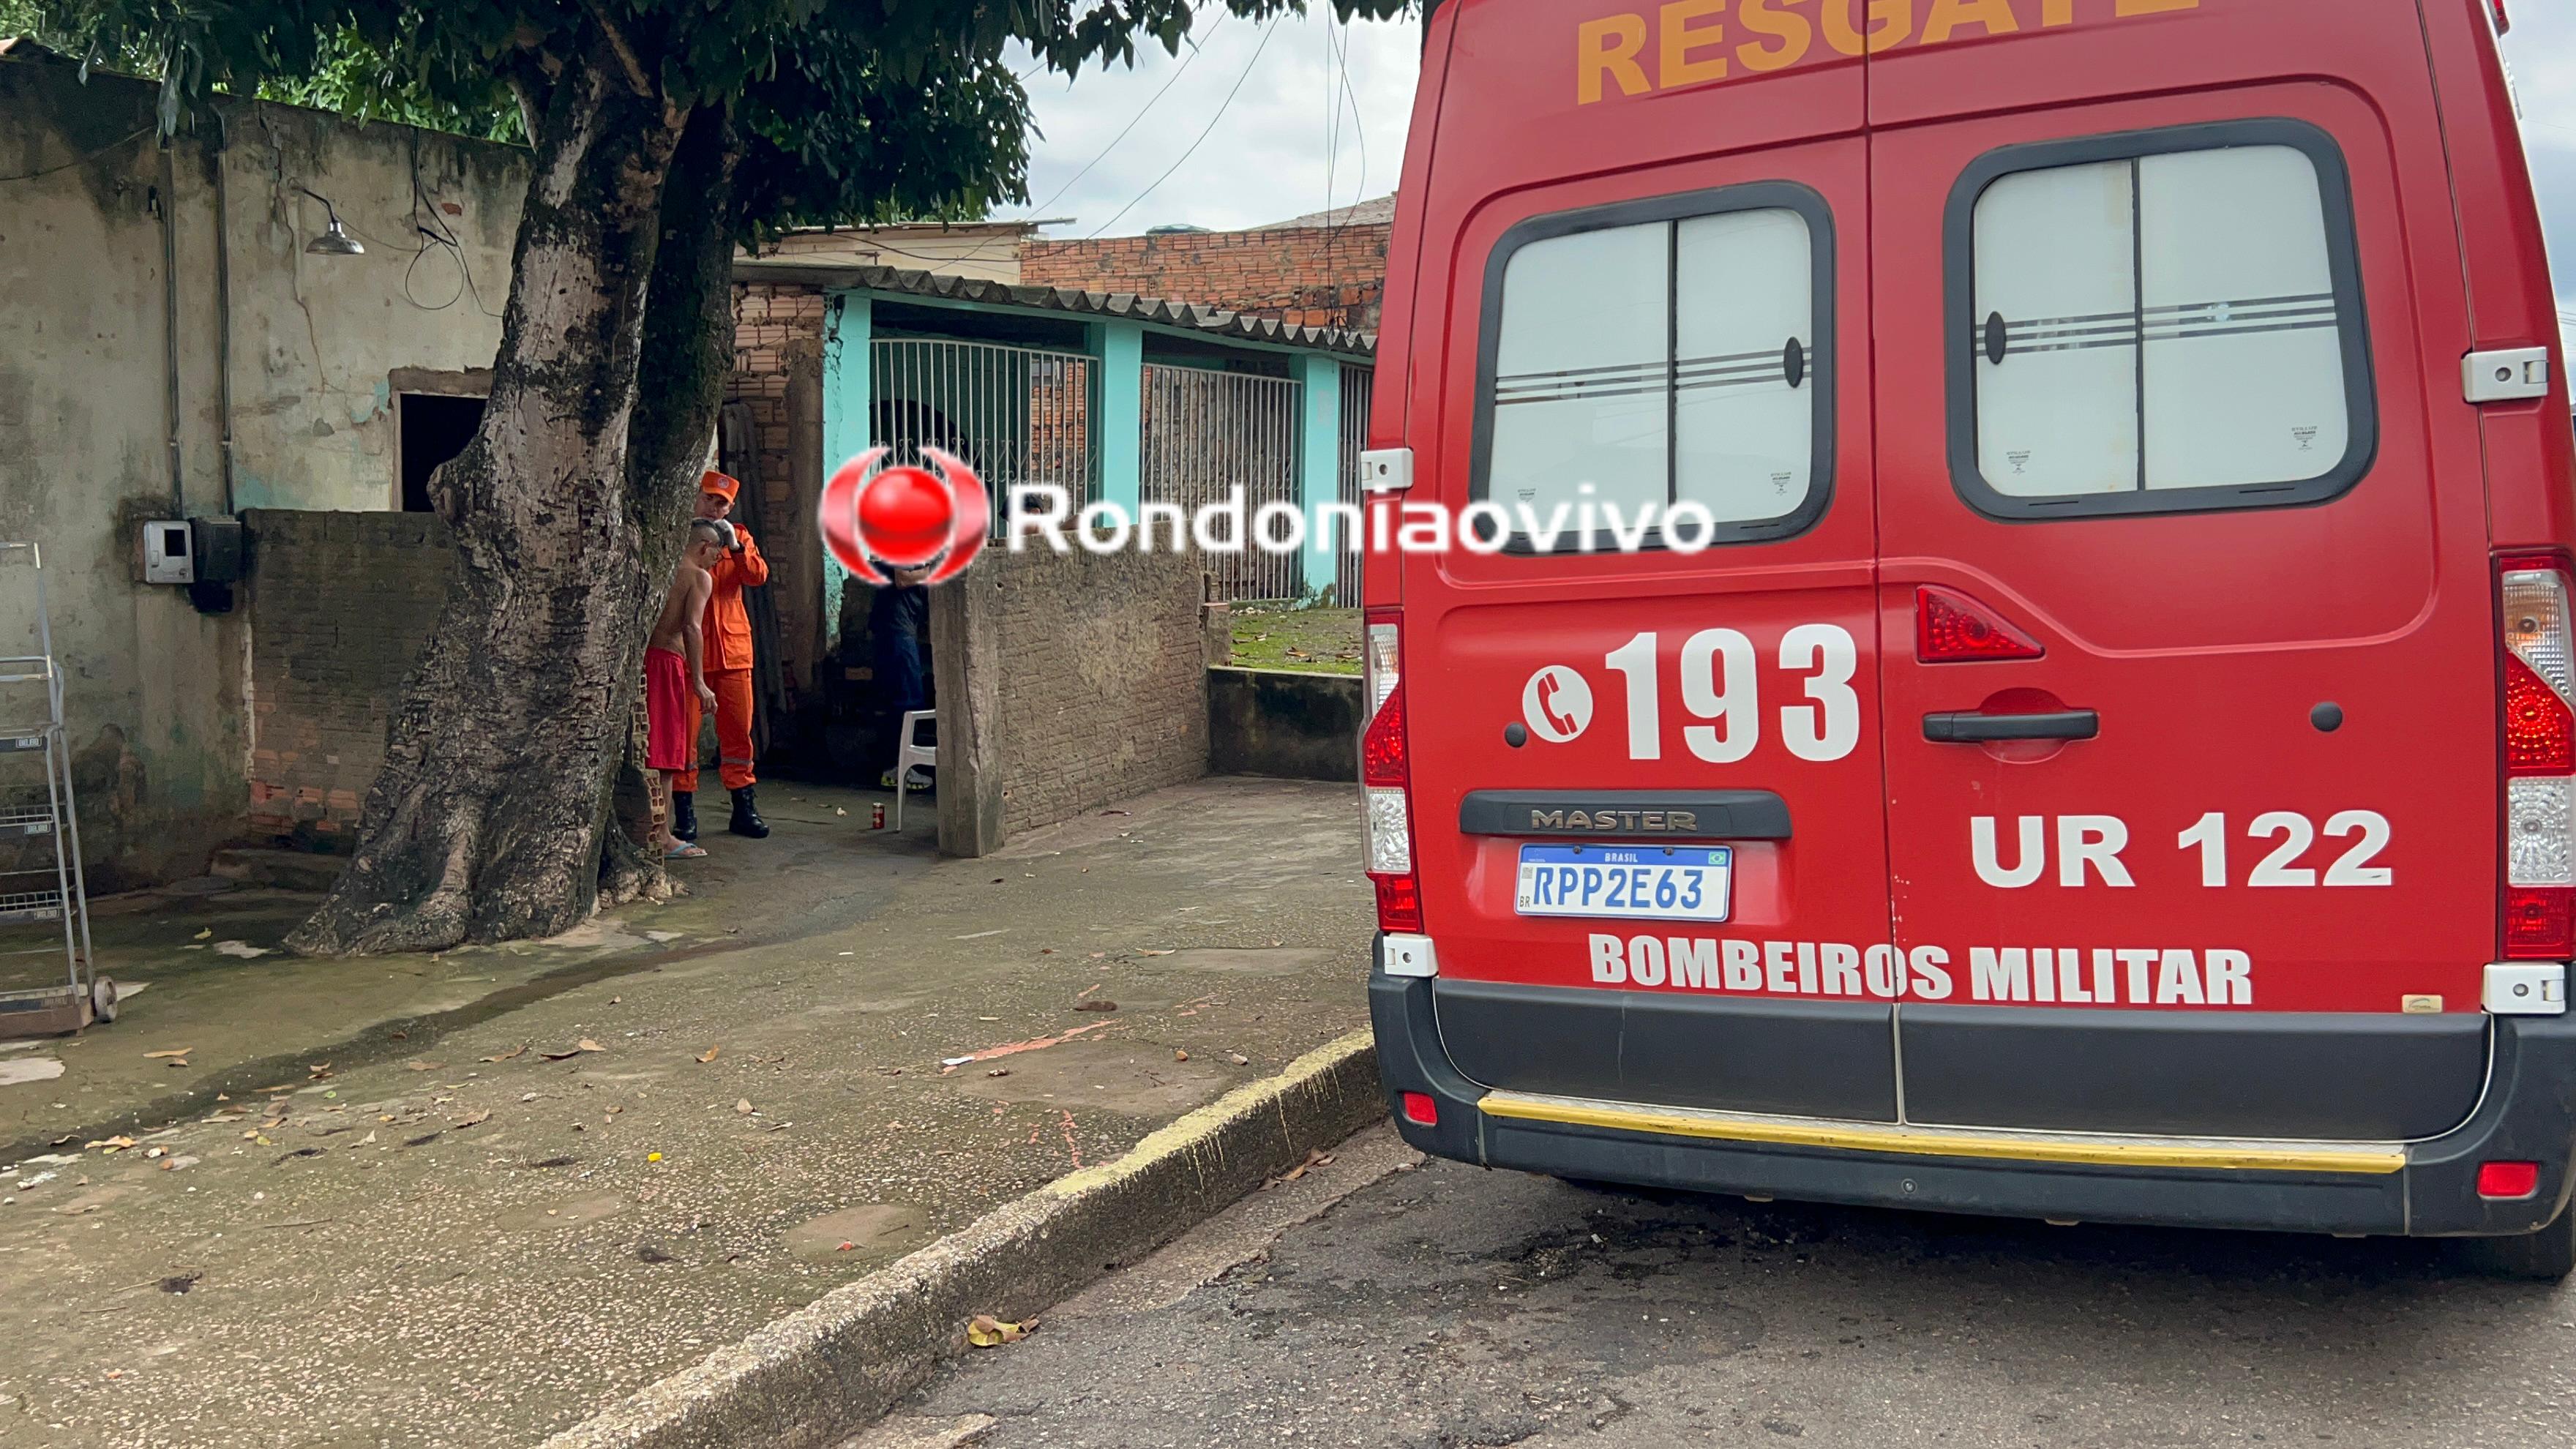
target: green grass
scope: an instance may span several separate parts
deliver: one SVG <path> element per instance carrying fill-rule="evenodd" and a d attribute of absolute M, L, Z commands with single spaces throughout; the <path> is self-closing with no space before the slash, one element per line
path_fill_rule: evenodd
<path fill-rule="evenodd" d="M 1235 666 L 1355 675 L 1360 673 L 1361 615 L 1357 609 L 1286 609 L 1274 605 L 1235 605 L 1232 611 L 1232 642 L 1230 661 Z"/>

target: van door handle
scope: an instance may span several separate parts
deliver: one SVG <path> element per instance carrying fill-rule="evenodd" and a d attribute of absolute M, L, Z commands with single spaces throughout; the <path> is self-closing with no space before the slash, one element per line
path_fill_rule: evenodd
<path fill-rule="evenodd" d="M 1989 714 L 1977 712 L 1928 712 L 1923 718 L 1923 736 L 1929 742 L 1981 742 L 2015 740 L 2089 740 L 2099 736 L 2098 712 L 2087 709 L 2027 714 Z"/>

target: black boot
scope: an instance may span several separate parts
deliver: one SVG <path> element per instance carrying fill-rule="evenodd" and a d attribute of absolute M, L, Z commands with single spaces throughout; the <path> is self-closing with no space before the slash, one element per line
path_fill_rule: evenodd
<path fill-rule="evenodd" d="M 695 842 L 700 832 L 694 812 L 694 793 L 674 790 L 671 795 L 672 809 L 671 832 L 679 840 Z"/>
<path fill-rule="evenodd" d="M 770 828 L 756 811 L 753 786 L 745 786 L 731 790 L 732 814 L 728 828 L 730 833 L 751 838 L 764 838 L 770 834 Z"/>

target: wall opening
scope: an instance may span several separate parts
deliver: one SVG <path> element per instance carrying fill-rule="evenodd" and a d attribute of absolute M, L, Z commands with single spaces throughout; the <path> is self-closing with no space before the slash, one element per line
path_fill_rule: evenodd
<path fill-rule="evenodd" d="M 405 511 L 430 512 L 429 479 L 436 468 L 458 455 L 471 439 L 482 418 L 487 400 L 481 397 L 407 392 L 398 394 L 398 427 L 400 442 L 400 507 Z"/>

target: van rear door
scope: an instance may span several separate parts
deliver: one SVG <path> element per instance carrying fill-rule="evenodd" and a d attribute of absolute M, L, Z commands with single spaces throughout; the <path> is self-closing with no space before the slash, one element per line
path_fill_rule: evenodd
<path fill-rule="evenodd" d="M 1799 21 L 1798 68 L 1765 65 L 1786 43 L 1705 18 L 1714 8 L 1461 2 L 1445 88 L 1424 220 L 1423 290 L 1414 322 L 1416 366 L 1408 419 L 1418 500 L 1476 512 L 1516 535 L 1497 552 L 1410 553 L 1402 560 L 1403 678 L 1421 914 L 1439 952 L 1435 997 L 1442 1041 L 1461 1070 L 1486 1086 L 1614 1100 L 1892 1120 L 1896 1111 L 1877 719 L 1872 457 L 1868 392 L 1868 188 L 1861 57 L 1833 54 Z M 1608 510 L 1634 521 L 1643 503 L 1696 505 L 1695 540 L 1656 536 L 1622 552 Z"/>
<path fill-rule="evenodd" d="M 1917 976 L 1898 1025 L 1907 1121 L 1963 1126 L 2358 1139 L 2430 1136 L 2466 1117 L 2485 1078 L 2481 972 L 2496 946 L 2499 836 L 2495 618 L 2476 418 L 2459 394 L 2469 330 L 2440 128 L 2415 0 L 2354 0 L 2333 8 L 2206 0 L 2088 23 L 1891 52 L 1872 66 L 1885 755 L 1897 941 L 1947 958 L 1943 990 Z"/>

